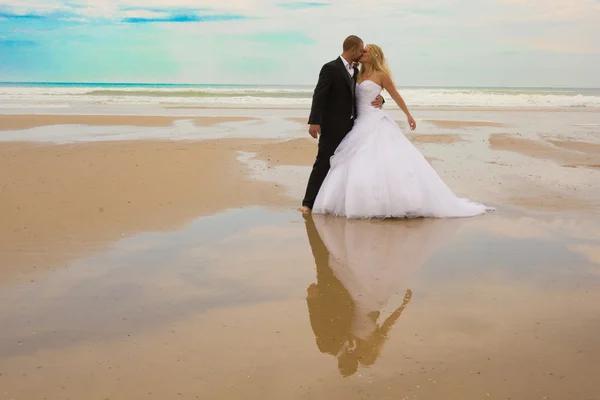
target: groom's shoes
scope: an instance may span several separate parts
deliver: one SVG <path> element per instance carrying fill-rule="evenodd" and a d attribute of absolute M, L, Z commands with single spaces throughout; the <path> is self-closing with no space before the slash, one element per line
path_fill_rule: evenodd
<path fill-rule="evenodd" d="M 299 211 L 302 213 L 309 213 L 311 212 L 311 208 L 310 208 L 306 206 L 301 206 L 303 207 L 298 208 L 298 212 Z"/>

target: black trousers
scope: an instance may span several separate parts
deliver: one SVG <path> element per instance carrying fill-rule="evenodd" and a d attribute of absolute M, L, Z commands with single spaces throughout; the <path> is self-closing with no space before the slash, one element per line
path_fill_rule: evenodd
<path fill-rule="evenodd" d="M 326 177 L 330 167 L 330 159 L 341 142 L 346 135 L 352 128 L 354 120 L 349 120 L 347 124 L 341 130 L 339 126 L 337 132 L 324 132 L 319 139 L 317 156 L 310 175 L 302 205 L 312 209 L 314 203 L 321 186 Z"/>

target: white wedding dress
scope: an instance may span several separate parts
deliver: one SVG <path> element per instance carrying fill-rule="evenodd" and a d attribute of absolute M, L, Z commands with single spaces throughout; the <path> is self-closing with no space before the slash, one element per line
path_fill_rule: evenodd
<path fill-rule="evenodd" d="M 438 218 L 465 217 L 482 214 L 494 209 L 467 199 L 457 197 L 447 186 L 416 147 L 405 137 L 403 132 L 388 112 L 371 106 L 371 102 L 381 93 L 382 89 L 375 81 L 365 80 L 356 86 L 357 106 L 357 118 L 352 129 L 342 141 L 331 158 L 331 168 L 320 189 L 312 209 L 314 214 L 326 214 L 351 218 L 401 218 L 434 217 Z"/>
<path fill-rule="evenodd" d="M 368 316 L 371 312 L 384 310 L 393 295 L 404 292 L 410 279 L 428 260 L 434 254 L 450 240 L 465 221 L 458 219 L 450 219 L 442 220 L 428 219 L 404 221 L 373 221 L 339 218 L 314 214 L 313 219 L 316 228 L 329 254 L 329 265 L 335 275 L 348 291 L 355 305 L 351 331 L 354 336 L 365 339 L 374 332 L 376 323 Z"/>

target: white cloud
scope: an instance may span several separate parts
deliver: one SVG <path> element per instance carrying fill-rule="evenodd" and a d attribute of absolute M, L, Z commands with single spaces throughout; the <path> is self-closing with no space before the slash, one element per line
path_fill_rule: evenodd
<path fill-rule="evenodd" d="M 510 20 L 525 21 L 564 22 L 575 22 L 592 21 L 597 23 L 600 16 L 600 2 L 593 0 L 571 0 L 567 1 L 561 0 L 502 0 L 503 3 L 509 6 L 507 18 Z"/>
<path fill-rule="evenodd" d="M 159 51 L 172 57 L 180 71 L 188 71 L 180 79 L 197 81 L 200 68 L 209 81 L 229 82 L 233 79 L 223 70 L 223 63 L 236 62 L 236 57 L 254 57 L 273 81 L 256 83 L 279 83 L 291 74 L 295 83 L 312 84 L 321 65 L 339 54 L 344 36 L 356 33 L 367 42 L 380 44 L 388 56 L 395 74 L 414 84 L 442 84 L 537 85 L 599 85 L 600 81 L 590 65 L 600 62 L 599 28 L 600 2 L 589 0 L 571 0 L 567 2 L 556 0 L 435 0 L 417 3 L 407 0 L 380 0 L 368 6 L 364 0 L 330 0 L 331 5 L 290 10 L 278 5 L 282 0 L 122 0 L 0 0 L 0 10 L 23 13 L 41 13 L 64 12 L 64 19 L 79 20 L 85 19 L 101 23 L 105 20 L 119 21 L 125 18 L 162 18 L 189 8 L 201 13 L 245 15 L 253 19 L 209 23 L 173 23 L 152 25 L 161 36 L 155 40 L 165 45 Z M 284 51 L 270 49 L 268 43 L 256 43 L 255 34 L 274 35 L 295 32 L 299 38 L 312 38 L 313 44 L 297 43 Z M 224 42 L 240 46 L 240 51 L 219 44 Z M 287 70 L 271 75 L 278 68 Z"/>
<path fill-rule="evenodd" d="M 147 10 L 156 9 L 175 10 L 184 8 L 189 9 L 204 9 L 227 13 L 243 13 L 247 15 L 255 15 L 271 3 L 265 0 L 229 0 L 217 3 L 213 0 L 74 0 L 67 2 L 52 0 L 45 1 L 41 0 L 28 1 L 16 0 L 0 0 L 0 7 L 4 6 L 16 14 L 47 14 L 58 11 L 69 11 L 85 17 L 118 19 L 130 16 L 137 16 L 147 15 Z M 135 7 L 138 10 L 127 10 Z"/>

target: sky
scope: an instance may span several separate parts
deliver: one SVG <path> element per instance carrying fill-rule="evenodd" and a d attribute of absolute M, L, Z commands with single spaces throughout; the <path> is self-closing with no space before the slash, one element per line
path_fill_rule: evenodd
<path fill-rule="evenodd" d="M 304 1 L 258 0 L 0 0 L 0 81 L 195 83 L 202 84 L 252 84 L 315 85 L 322 64 L 339 56 L 344 38 L 351 34 L 359 35 L 367 43 L 375 43 L 383 47 L 398 86 L 510 86 L 533 87 L 600 87 L 600 0 L 374 0 L 326 0 Z"/>

